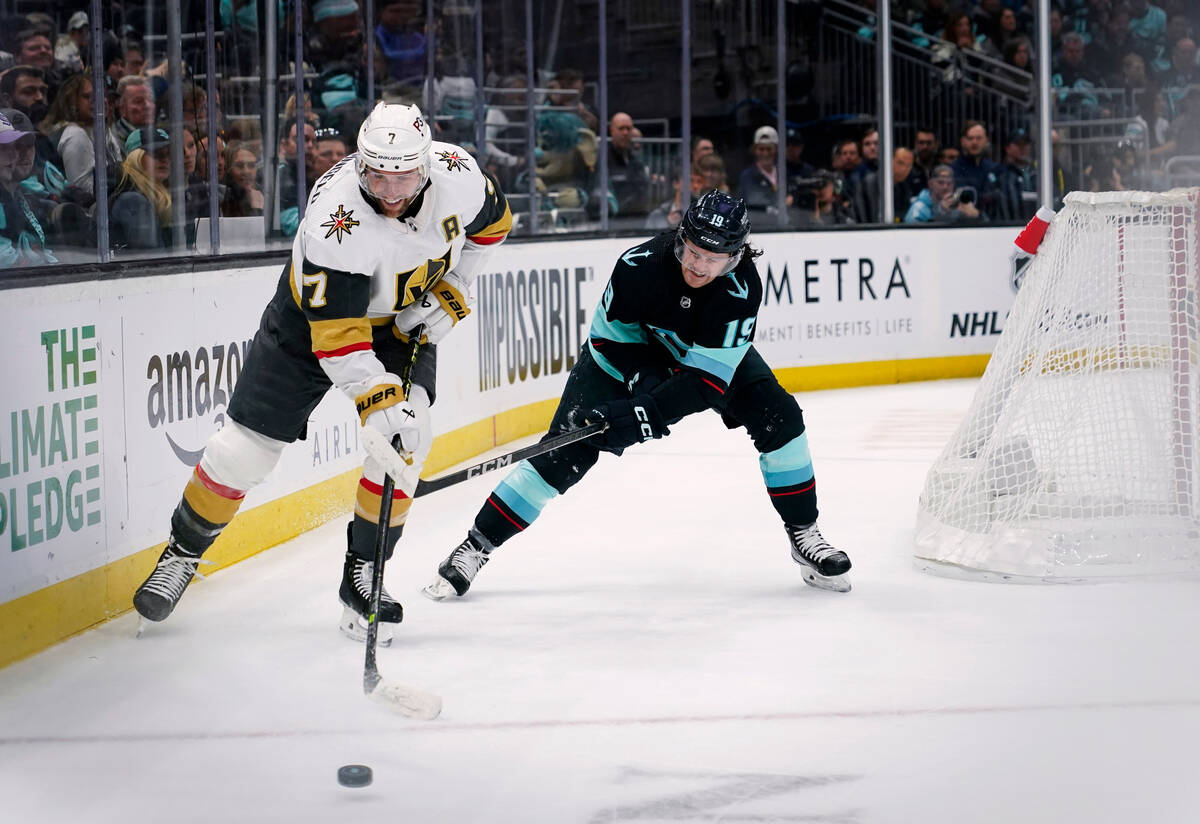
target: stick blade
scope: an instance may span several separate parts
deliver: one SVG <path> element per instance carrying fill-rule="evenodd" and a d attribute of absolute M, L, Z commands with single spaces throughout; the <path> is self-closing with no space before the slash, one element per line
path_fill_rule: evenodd
<path fill-rule="evenodd" d="M 432 720 L 438 717 L 442 708 L 442 699 L 437 695 L 383 679 L 381 679 L 372 690 L 366 693 L 371 700 L 393 711 L 405 716 L 422 720 Z"/>

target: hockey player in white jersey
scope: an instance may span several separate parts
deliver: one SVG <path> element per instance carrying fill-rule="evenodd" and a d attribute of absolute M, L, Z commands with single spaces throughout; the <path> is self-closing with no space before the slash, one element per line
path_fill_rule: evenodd
<path fill-rule="evenodd" d="M 470 312 L 470 286 L 492 248 L 504 240 L 513 223 L 506 199 L 493 178 L 460 146 L 432 141 L 431 130 L 417 107 L 379 103 L 361 126 L 356 149 L 315 183 L 275 296 L 267 305 L 229 405 L 227 424 L 212 436 L 172 515 L 170 538 L 155 568 L 133 597 L 136 610 L 147 619 L 160 622 L 170 614 L 195 574 L 204 554 L 235 515 L 247 491 L 265 479 L 287 444 L 305 436 L 308 417 L 331 385 L 355 402 L 363 427 L 371 427 L 388 440 L 399 434 L 410 467 L 395 483 L 390 522 L 388 557 L 401 533 L 431 440 L 430 409 L 435 397 L 436 345 Z M 377 523 L 384 477 L 382 468 L 368 457 L 357 490 L 339 595 L 344 608 L 341 629 L 352 637 L 363 638 L 369 604 Z M 403 607 L 384 591 L 378 617 L 382 624 L 401 622 Z M 415 361 L 410 334 L 419 327 L 424 333 Z M 411 367 L 411 387 L 406 394 L 401 375 Z"/>

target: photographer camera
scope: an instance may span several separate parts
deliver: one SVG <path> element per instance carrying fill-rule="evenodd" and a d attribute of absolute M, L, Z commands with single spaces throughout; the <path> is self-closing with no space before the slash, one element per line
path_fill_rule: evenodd
<path fill-rule="evenodd" d="M 788 209 L 790 225 L 795 227 L 851 224 L 855 222 L 852 216 L 848 199 L 839 185 L 842 181 L 832 172 L 818 168 L 808 177 L 795 177 L 789 180 L 789 192 L 793 199 L 793 205 Z"/>
<path fill-rule="evenodd" d="M 928 188 L 921 191 L 911 204 L 904 218 L 904 223 L 980 223 L 985 220 L 976 203 L 978 194 L 976 187 L 966 186 L 956 189 L 954 173 L 950 166 L 943 164 L 934 167 L 930 174 Z"/>

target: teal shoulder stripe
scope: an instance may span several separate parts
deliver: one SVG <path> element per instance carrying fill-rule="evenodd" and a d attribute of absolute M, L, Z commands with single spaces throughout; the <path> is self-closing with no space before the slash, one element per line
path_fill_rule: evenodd
<path fill-rule="evenodd" d="M 603 306 L 599 306 L 595 312 L 588 336 L 596 338 L 602 338 L 620 343 L 647 343 L 647 338 L 644 331 L 639 324 L 609 320 Z"/>
<path fill-rule="evenodd" d="M 736 370 L 751 345 L 747 344 L 731 348 L 709 348 L 693 346 L 684 354 L 681 362 L 685 365 L 713 375 L 727 384 L 731 381 Z"/>

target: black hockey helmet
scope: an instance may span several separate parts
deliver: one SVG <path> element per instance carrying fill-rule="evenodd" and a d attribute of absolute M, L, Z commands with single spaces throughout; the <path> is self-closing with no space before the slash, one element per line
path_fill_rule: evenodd
<path fill-rule="evenodd" d="M 715 189 L 703 194 L 690 204 L 680 223 L 680 235 L 701 249 L 734 255 L 741 252 L 750 230 L 750 223 L 747 209 L 743 200 Z"/>

